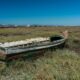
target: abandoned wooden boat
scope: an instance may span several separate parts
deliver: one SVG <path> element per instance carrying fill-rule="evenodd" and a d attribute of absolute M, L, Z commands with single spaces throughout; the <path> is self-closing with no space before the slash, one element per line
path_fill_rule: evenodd
<path fill-rule="evenodd" d="M 30 54 L 26 52 L 31 52 L 40 50 L 44 49 L 53 48 L 59 46 L 61 46 L 65 43 L 66 39 L 62 36 L 53 36 L 51 37 L 46 37 L 48 38 L 44 37 L 46 38 L 43 37 L 33 38 L 19 41 L 11 42 L 0 43 L 0 56 L 7 56 L 18 55 L 25 52 L 25 54 Z"/>

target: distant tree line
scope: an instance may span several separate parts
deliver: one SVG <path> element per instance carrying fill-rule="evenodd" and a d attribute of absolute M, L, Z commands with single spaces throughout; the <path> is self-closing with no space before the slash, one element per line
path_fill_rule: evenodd
<path fill-rule="evenodd" d="M 80 26 L 70 26 L 58 25 L 39 25 L 33 24 L 35 25 L 28 25 L 30 26 L 26 25 L 4 25 L 0 24 L 0 28 L 14 28 L 21 27 L 19 28 L 24 27 L 80 27 Z"/>

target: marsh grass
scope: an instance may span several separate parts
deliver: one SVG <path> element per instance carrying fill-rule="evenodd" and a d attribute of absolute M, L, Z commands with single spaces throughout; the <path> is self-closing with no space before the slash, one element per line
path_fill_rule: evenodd
<path fill-rule="evenodd" d="M 11 42 L 9 41 L 23 40 L 28 38 L 39 37 L 48 37 L 54 35 L 58 35 L 56 34 L 60 35 L 59 34 L 61 35 L 63 31 L 68 30 L 69 32 L 69 38 L 73 40 L 73 39 L 78 38 L 80 39 L 80 27 L 32 27 L 26 28 L 28 27 L 24 28 L 25 27 L 21 28 L 0 28 L 0 42 L 7 42 L 5 41 Z"/>
<path fill-rule="evenodd" d="M 19 60 L 8 62 L 8 66 L 6 66 L 6 64 L 2 63 L 4 64 L 0 66 L 0 80 L 80 80 L 80 55 L 75 52 L 74 53 L 74 49 L 76 49 L 76 47 L 79 51 L 80 49 L 80 42 L 79 44 L 80 36 L 80 28 L 78 27 L 46 27 L 48 28 L 44 27 L 34 27 L 30 28 L 8 28 L 2 29 L 1 27 L 0 32 L 0 42 L 7 42 L 19 40 L 23 40 L 28 38 L 37 37 L 46 37 L 54 35 L 61 34 L 64 30 L 68 30 L 69 32 L 69 36 L 67 44 L 69 48 L 68 49 L 58 50 L 52 51 L 54 52 L 49 51 L 45 52 L 44 55 L 35 59 L 35 56 L 28 59 L 28 58 L 25 60 Z M 67 50 L 71 48 L 72 48 L 71 50 Z"/>
<path fill-rule="evenodd" d="M 41 57 L 34 60 L 34 61 L 30 59 L 30 60 L 25 59 L 27 60 L 23 61 L 25 60 L 11 61 L 13 62 L 9 63 L 9 66 L 8 66 L 3 70 L 0 72 L 0 80 L 80 80 L 80 56 L 74 52 L 72 51 L 66 50 L 67 49 L 63 50 L 57 50 L 53 52 L 52 53 L 48 51 L 48 52 L 43 54 L 45 55 Z"/>

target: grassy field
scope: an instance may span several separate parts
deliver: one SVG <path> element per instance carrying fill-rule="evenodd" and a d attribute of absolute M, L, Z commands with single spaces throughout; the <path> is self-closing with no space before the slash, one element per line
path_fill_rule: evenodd
<path fill-rule="evenodd" d="M 30 28 L 30 27 L 28 28 L 6 28 L 2 29 L 1 27 L 0 32 L 0 42 L 4 42 L 8 41 L 7 42 L 25 39 L 28 38 L 37 37 L 41 36 L 42 37 L 46 37 L 58 34 L 61 34 L 64 30 L 68 30 L 69 32 L 69 36 L 67 44 L 66 42 L 66 46 L 65 48 L 61 50 L 49 51 L 44 53 L 43 56 L 36 56 L 28 58 L 25 60 L 19 59 L 21 60 L 16 60 L 16 61 L 14 60 L 8 63 L 8 66 L 4 65 L 0 65 L 0 80 L 80 80 L 80 54 L 79 56 L 80 50 L 80 27 L 34 27 Z"/>
<path fill-rule="evenodd" d="M 28 38 L 37 37 L 39 36 L 44 37 L 51 36 L 57 34 L 61 34 L 61 32 L 65 31 L 63 30 L 68 30 L 69 32 L 69 36 L 70 34 L 69 38 L 73 40 L 75 38 L 80 39 L 80 27 L 29 27 L 27 28 L 0 28 L 0 42 L 4 42 L 8 41 L 8 42 L 16 40 L 20 40 Z"/>
<path fill-rule="evenodd" d="M 0 80 L 80 80 L 80 56 L 73 51 L 65 50 L 58 50 L 54 52 L 50 52 L 44 53 L 44 56 L 36 58 L 37 59 L 31 58 L 27 59 L 23 61 L 23 60 L 12 61 L 7 67 L 3 66 L 5 67 L 2 71 L 1 69 L 0 76 Z"/>
<path fill-rule="evenodd" d="M 0 28 L 0 42 L 8 42 L 12 41 L 23 40 L 28 38 L 39 37 L 46 37 L 59 34 L 62 34 L 63 31 L 68 30 L 69 32 L 68 44 L 69 46 L 68 47 L 73 50 L 73 49 L 80 53 L 80 27 L 26 27 L 28 28 L 25 27 L 21 28 L 23 27 L 19 28 L 20 27 L 16 28 Z"/>

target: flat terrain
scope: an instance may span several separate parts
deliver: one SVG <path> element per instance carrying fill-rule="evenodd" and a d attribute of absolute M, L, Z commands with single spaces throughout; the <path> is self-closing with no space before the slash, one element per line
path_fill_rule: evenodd
<path fill-rule="evenodd" d="M 7 42 L 19 40 L 23 40 L 28 38 L 37 37 L 46 37 L 59 34 L 62 34 L 63 31 L 68 30 L 69 32 L 69 36 L 68 40 L 64 49 L 60 50 L 56 49 L 58 50 L 52 51 L 48 51 L 44 53 L 41 53 L 44 55 L 37 55 L 36 57 L 36 55 L 29 58 L 26 58 L 26 60 L 21 59 L 17 60 L 14 60 L 10 62 L 8 62 L 8 65 L 3 64 L 5 65 L 0 64 L 0 80 L 80 80 L 80 54 L 79 56 L 80 52 L 80 27 L 30 27 L 26 28 L 0 28 L 0 42 Z"/>
<path fill-rule="evenodd" d="M 80 52 L 80 27 L 20 27 L 22 28 L 16 27 L 18 28 L 0 28 L 0 42 L 8 42 L 12 41 L 23 40 L 28 38 L 39 37 L 46 37 L 55 35 L 59 34 L 57 35 L 61 35 L 63 31 L 68 30 L 69 32 L 68 44 L 69 46 L 68 47 L 73 50 L 73 49 L 77 51 L 78 52 Z"/>
<path fill-rule="evenodd" d="M 80 27 L 27 27 L 29 28 L 25 27 L 27 28 L 23 27 L 24 28 L 20 27 L 22 28 L 0 28 L 0 42 L 4 42 L 8 41 L 9 43 L 9 41 L 20 40 L 28 38 L 37 37 L 41 36 L 44 37 L 51 36 L 57 34 L 61 34 L 61 32 L 65 31 L 63 30 L 68 30 L 69 32 L 69 36 L 72 40 L 73 39 L 75 38 L 80 39 Z"/>

